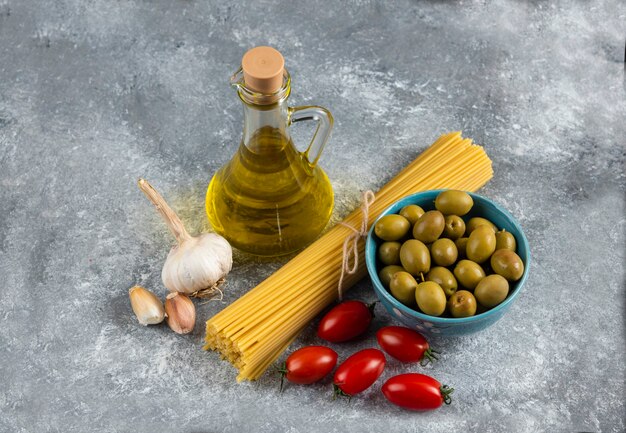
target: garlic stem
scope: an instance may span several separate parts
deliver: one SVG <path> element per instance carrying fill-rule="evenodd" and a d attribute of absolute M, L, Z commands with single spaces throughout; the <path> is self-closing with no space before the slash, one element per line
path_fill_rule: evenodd
<path fill-rule="evenodd" d="M 163 219 L 179 244 L 186 240 L 191 239 L 191 235 L 186 230 L 182 222 L 175 212 L 170 207 L 160 194 L 151 186 L 149 182 L 142 178 L 138 179 L 138 185 L 141 190 L 157 209 L 163 218 Z"/>

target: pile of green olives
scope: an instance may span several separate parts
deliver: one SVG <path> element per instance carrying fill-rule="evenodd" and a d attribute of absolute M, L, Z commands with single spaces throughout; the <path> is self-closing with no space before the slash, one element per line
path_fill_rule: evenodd
<path fill-rule="evenodd" d="M 413 204 L 402 208 L 398 214 L 389 214 L 379 219 L 374 228 L 374 234 L 383 241 L 378 246 L 377 256 L 380 264 L 379 277 L 382 283 L 398 301 L 409 307 L 433 316 L 468 317 L 488 310 L 503 302 L 509 294 L 509 283 L 520 280 L 524 271 L 524 264 L 516 252 L 517 244 L 515 237 L 509 232 L 499 229 L 490 221 L 481 217 L 463 218 L 473 207 L 472 197 L 464 191 L 446 190 L 438 195 L 434 203 L 435 209 L 426 211 L 421 207 Z"/>

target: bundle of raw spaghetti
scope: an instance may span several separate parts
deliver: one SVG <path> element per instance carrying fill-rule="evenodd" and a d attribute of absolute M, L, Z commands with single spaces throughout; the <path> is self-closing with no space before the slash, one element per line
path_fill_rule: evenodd
<path fill-rule="evenodd" d="M 342 247 L 345 240 L 353 231 L 343 225 L 338 224 L 263 282 L 206 322 L 206 349 L 217 350 L 239 370 L 238 381 L 258 379 L 289 345 L 309 322 L 338 297 L 337 287 L 341 272 L 343 255 Z M 369 225 L 373 222 L 385 208 L 404 196 L 417 192 L 431 189 L 446 188 L 475 191 L 491 179 L 493 173 L 491 162 L 482 147 L 473 144 L 471 139 L 463 139 L 459 131 L 442 136 L 381 189 L 376 195 L 376 199 L 369 209 Z M 343 289 L 348 289 L 366 274 L 365 260 L 360 260 L 357 272 L 344 276 Z M 345 219 L 344 223 L 353 227 L 360 227 L 362 213 L 357 209 Z M 359 255 L 363 256 L 364 242 L 359 242 Z"/>

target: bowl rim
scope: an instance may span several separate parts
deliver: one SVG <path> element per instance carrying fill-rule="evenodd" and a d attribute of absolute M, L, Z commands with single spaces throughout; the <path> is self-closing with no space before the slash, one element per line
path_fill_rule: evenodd
<path fill-rule="evenodd" d="M 409 204 L 417 204 L 416 201 L 426 195 L 438 194 L 449 189 L 434 189 L 408 195 L 398 200 L 386 208 L 371 225 L 366 241 L 365 250 L 366 267 L 376 293 L 383 297 L 402 312 L 421 320 L 436 324 L 454 324 L 479 322 L 502 313 L 515 299 L 521 291 L 528 276 L 531 263 L 530 247 L 526 236 L 520 224 L 509 211 L 495 202 L 479 194 L 467 192 L 474 201 L 482 201 L 492 206 L 506 217 L 520 234 L 520 240 L 527 252 L 523 275 L 517 283 L 516 289 L 500 304 L 482 313 L 473 316 L 460 318 L 452 318 L 427 315 L 404 305 L 393 297 L 384 287 L 378 276 L 375 255 L 367 254 L 375 243 L 374 236 L 374 227 L 380 218 L 391 213 L 401 206 L 403 207 Z"/>

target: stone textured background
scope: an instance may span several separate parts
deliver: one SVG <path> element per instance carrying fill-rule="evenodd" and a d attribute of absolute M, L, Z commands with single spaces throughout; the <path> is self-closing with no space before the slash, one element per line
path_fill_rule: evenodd
<path fill-rule="evenodd" d="M 625 430 L 625 210 L 626 88 L 624 74 L 626 2 L 532 1 L 332 2 L 255 1 L 135 0 L 0 0 L 0 432 L 270 432 L 565 431 L 620 432 Z M 238 143 L 242 124 L 240 102 L 227 82 L 248 47 L 270 43 L 283 53 L 294 80 L 293 105 L 316 103 L 330 108 L 336 119 L 334 134 L 321 162 L 333 182 L 337 199 L 335 220 L 356 206 L 360 190 L 380 187 L 444 131 L 459 130 L 483 144 L 494 162 L 495 178 L 480 192 L 509 208 L 525 228 L 535 260 L 525 290 L 507 316 L 491 329 L 467 338 L 434 341 L 445 354 L 441 362 L 422 370 L 455 387 L 453 404 L 433 413 L 413 414 L 388 405 L 378 390 L 380 383 L 351 402 L 331 401 L 329 382 L 307 387 L 289 386 L 282 395 L 271 376 L 256 383 L 235 384 L 235 371 L 215 354 L 202 352 L 203 321 L 279 268 L 281 261 L 262 262 L 238 255 L 222 301 L 198 305 L 198 323 L 192 336 L 176 336 L 165 326 L 142 328 L 131 313 L 126 290 L 138 282 L 164 296 L 159 270 L 173 240 L 134 182 L 145 175 L 175 206 L 194 230 L 203 229 L 203 192 L 213 172 L 230 158 Z M 341 358 L 374 343 L 370 337 L 338 348 Z M 371 301 L 374 297 L 369 281 L 363 281 L 350 295 Z M 422 368 L 391 362 L 385 376 Z M 318 342 L 312 325 L 293 347 Z M 304 128 L 295 134 L 303 145 L 310 131 Z M 379 309 L 378 325 L 391 319 Z"/>

